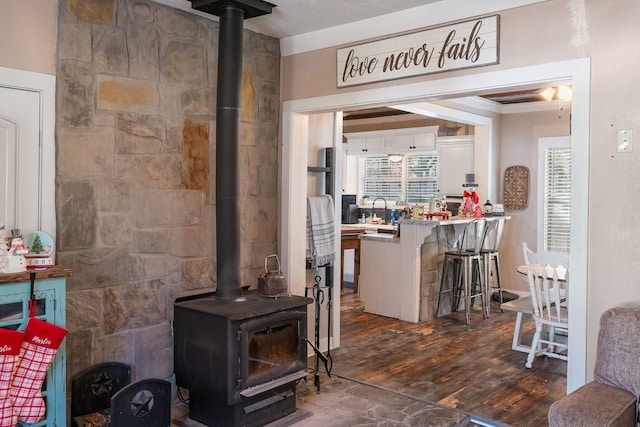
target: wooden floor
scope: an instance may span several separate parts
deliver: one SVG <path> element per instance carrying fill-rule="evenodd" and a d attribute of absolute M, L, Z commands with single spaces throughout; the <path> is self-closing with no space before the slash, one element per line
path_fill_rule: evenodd
<path fill-rule="evenodd" d="M 483 320 L 479 307 L 473 315 L 469 326 L 465 325 L 463 312 L 416 324 L 366 313 L 358 298 L 345 289 L 341 302 L 341 347 L 332 352 L 333 372 L 339 375 L 383 387 L 429 401 L 461 409 L 480 417 L 515 426 L 547 426 L 547 410 L 551 403 L 566 394 L 566 362 L 544 357 L 535 359 L 532 370 L 525 367 L 526 354 L 511 350 L 515 313 L 509 312 L 500 313 L 498 303 L 493 303 L 491 317 Z M 525 333 L 529 340 L 533 333 L 533 323 L 529 321 Z"/>

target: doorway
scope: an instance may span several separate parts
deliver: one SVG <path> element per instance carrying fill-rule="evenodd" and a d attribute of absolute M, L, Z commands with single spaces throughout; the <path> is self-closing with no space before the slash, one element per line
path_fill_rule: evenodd
<path fill-rule="evenodd" d="M 298 232 L 305 229 L 304 218 L 296 214 L 304 209 L 306 190 L 303 178 L 306 174 L 306 163 L 300 160 L 306 158 L 308 131 L 308 115 L 316 112 L 341 111 L 354 108 L 357 102 L 358 108 L 413 103 L 493 90 L 560 80 L 569 80 L 573 86 L 572 117 L 571 127 L 574 173 L 572 177 L 573 192 L 571 206 L 572 212 L 586 212 L 588 208 L 589 111 L 589 91 L 590 59 L 580 59 L 465 76 L 361 91 L 285 102 L 283 108 L 282 188 L 280 235 L 281 252 L 284 260 L 283 269 L 292 284 L 292 292 L 303 295 L 304 277 L 304 261 L 301 257 L 305 248 L 304 233 Z M 572 217 L 571 229 L 572 303 L 570 311 L 570 326 L 573 332 L 569 338 L 569 360 L 567 370 L 567 391 L 570 392 L 586 382 L 587 374 L 586 360 L 587 320 L 587 221 L 586 214 Z M 334 322 L 333 337 L 339 337 L 339 322 Z M 341 134 L 333 138 L 340 143 L 334 145 L 337 150 L 341 149 Z M 339 302 L 335 303 L 334 319 L 338 319 Z"/>

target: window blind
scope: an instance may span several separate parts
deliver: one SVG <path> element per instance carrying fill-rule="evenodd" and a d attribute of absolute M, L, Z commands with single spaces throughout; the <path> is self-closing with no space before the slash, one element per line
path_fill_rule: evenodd
<path fill-rule="evenodd" d="M 437 192 L 438 187 L 437 164 L 437 153 L 422 153 L 420 154 L 406 154 L 400 162 L 390 162 L 387 156 L 367 157 L 363 158 L 361 179 L 363 194 L 368 195 L 372 200 L 378 197 L 383 197 L 389 201 L 404 200 L 409 203 L 421 203 L 428 202 Z"/>
<path fill-rule="evenodd" d="M 408 155 L 405 159 L 407 168 L 405 200 L 409 203 L 427 203 L 435 196 L 438 191 L 438 172 L 437 168 L 438 162 L 437 154 L 433 153 L 426 153 L 422 154 Z"/>
<path fill-rule="evenodd" d="M 402 188 L 402 162 L 393 163 L 389 161 L 387 156 L 381 156 L 377 157 L 365 157 L 364 160 L 363 174 L 362 178 L 364 195 L 368 195 L 371 200 L 381 196 L 387 200 L 397 200 L 401 198 Z"/>
<path fill-rule="evenodd" d="M 570 240 L 571 198 L 571 148 L 545 148 L 544 159 L 545 168 L 544 173 L 544 205 L 543 209 L 544 219 L 544 250 L 550 252 L 569 253 Z"/>

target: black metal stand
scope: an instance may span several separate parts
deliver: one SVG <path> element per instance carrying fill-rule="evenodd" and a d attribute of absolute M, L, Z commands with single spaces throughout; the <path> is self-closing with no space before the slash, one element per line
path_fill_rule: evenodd
<path fill-rule="evenodd" d="M 314 339 L 314 343 L 306 339 L 313 349 L 315 354 L 314 377 L 314 384 L 317 388 L 317 392 L 320 392 L 320 360 L 324 363 L 325 370 L 328 376 L 331 377 L 332 361 L 330 345 L 331 329 L 332 288 L 332 283 L 333 265 L 324 266 L 326 269 L 327 280 L 328 286 L 320 286 L 321 276 L 317 274 L 314 279 L 314 284 L 313 288 L 305 287 L 305 296 L 307 296 L 309 290 L 311 290 L 315 305 L 315 316 Z M 327 294 L 326 305 L 328 316 L 328 321 L 327 338 L 328 342 L 326 355 L 320 349 L 321 307 L 325 300 L 325 289 Z"/>

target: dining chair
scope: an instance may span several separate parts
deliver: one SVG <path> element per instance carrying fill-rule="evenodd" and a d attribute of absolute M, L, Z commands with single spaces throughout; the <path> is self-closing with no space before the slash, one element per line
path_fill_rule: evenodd
<path fill-rule="evenodd" d="M 531 369 L 534 357 L 543 355 L 568 361 L 568 344 L 565 337 L 559 338 L 557 331 L 562 330 L 568 333 L 568 314 L 566 298 L 569 280 L 569 273 L 566 267 L 561 265 L 553 266 L 541 262 L 538 254 L 529 250 L 525 241 L 523 242 L 523 252 L 527 271 L 527 275 L 533 308 L 533 317 L 536 327 L 530 351 L 527 358 L 526 367 Z"/>
<path fill-rule="evenodd" d="M 451 304 L 451 311 L 456 312 L 462 299 L 465 305 L 465 316 L 466 324 L 470 324 L 470 307 L 476 299 L 480 298 L 484 319 L 488 316 L 486 306 L 488 304 L 482 264 L 482 247 L 487 227 L 487 219 L 479 218 L 469 222 L 451 250 L 445 252 L 444 264 L 435 316 L 438 317 L 442 296 L 448 294 Z M 451 286 L 447 286 L 450 263 L 453 267 Z"/>

